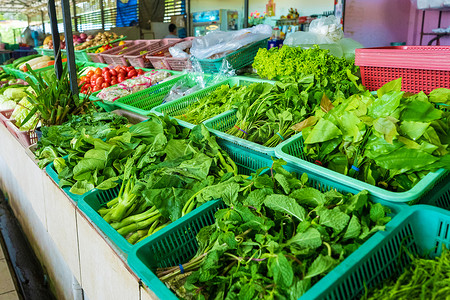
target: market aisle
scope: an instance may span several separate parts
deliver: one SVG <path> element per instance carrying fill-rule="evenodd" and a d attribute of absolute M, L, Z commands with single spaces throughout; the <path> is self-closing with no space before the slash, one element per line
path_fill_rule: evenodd
<path fill-rule="evenodd" d="M 0 300 L 12 300 L 19 299 L 15 285 L 13 279 L 14 274 L 11 271 L 8 265 L 8 263 L 3 246 L 3 242 L 0 245 Z"/>

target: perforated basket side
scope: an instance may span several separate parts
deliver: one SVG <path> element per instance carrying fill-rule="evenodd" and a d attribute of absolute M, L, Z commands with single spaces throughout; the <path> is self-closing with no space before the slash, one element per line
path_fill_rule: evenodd
<path fill-rule="evenodd" d="M 444 178 L 450 173 L 446 170 L 442 169 L 429 173 L 417 183 L 414 187 L 407 191 L 401 192 L 393 192 L 370 184 L 325 168 L 314 163 L 305 155 L 303 145 L 303 135 L 299 133 L 277 146 L 275 150 L 276 156 L 283 159 L 294 166 L 300 167 L 304 170 L 318 175 L 327 177 L 331 180 L 353 188 L 359 191 L 365 190 L 369 191 L 369 196 L 372 200 L 377 201 L 385 200 L 398 203 L 407 202 L 415 203 L 424 197 L 437 192 L 434 188 Z"/>
<path fill-rule="evenodd" d="M 59 186 L 60 180 L 54 166 L 53 162 L 52 162 L 46 166 L 45 170 L 48 176 Z M 64 192 L 72 201 L 77 202 L 85 195 L 88 194 L 79 195 L 71 193 L 69 187 L 63 187 L 62 189 Z M 64 159 L 67 160 L 67 156 L 64 157 Z"/>
<path fill-rule="evenodd" d="M 6 126 L 6 122 L 8 121 L 11 116 L 14 109 L 10 109 L 6 110 L 0 110 L 0 124 L 4 124 L 2 125 Z"/>

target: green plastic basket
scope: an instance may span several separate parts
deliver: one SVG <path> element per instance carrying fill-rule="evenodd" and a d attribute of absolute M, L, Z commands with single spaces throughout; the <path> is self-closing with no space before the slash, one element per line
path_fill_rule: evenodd
<path fill-rule="evenodd" d="M 79 203 L 80 208 L 91 220 L 97 227 L 101 229 L 106 236 L 122 251 L 127 254 L 131 251 L 134 246 L 131 244 L 106 222 L 97 212 L 99 208 L 103 206 L 109 201 L 117 197 L 120 187 L 118 186 L 113 189 L 107 190 L 94 190 L 86 194 Z M 256 155 L 250 155 L 245 150 L 238 146 L 227 142 L 222 142 L 218 145 L 229 154 L 238 167 L 239 174 L 249 175 L 257 170 L 261 168 L 270 166 L 272 162 L 271 158 L 262 154 L 254 153 Z M 174 224 L 178 222 L 177 220 Z"/>
<path fill-rule="evenodd" d="M 54 50 L 52 49 L 46 49 L 41 47 L 43 46 L 36 48 L 35 49 L 38 53 L 39 54 L 49 56 L 51 57 L 54 56 Z"/>
<path fill-rule="evenodd" d="M 410 259 L 403 249 L 407 248 L 409 252 L 424 255 L 428 254 L 432 258 L 440 255 L 442 251 L 442 245 L 450 246 L 450 212 L 437 208 L 425 205 L 418 205 L 403 211 L 387 225 L 388 231 L 376 235 L 364 244 L 329 274 L 309 290 L 301 299 L 359 299 L 364 293 L 365 285 L 369 288 L 375 287 L 390 276 L 397 278 L 410 263 Z"/>
<path fill-rule="evenodd" d="M 45 170 L 48 176 L 59 186 L 60 180 L 54 166 L 53 162 L 52 162 L 46 166 Z M 70 198 L 75 202 L 77 202 L 82 199 L 82 197 L 83 195 L 79 195 L 71 193 L 69 187 L 63 187 L 62 189 L 66 195 Z M 62 157 L 66 160 L 67 160 L 68 156 L 66 156 Z M 85 195 L 86 194 L 88 193 L 83 194 Z"/>
<path fill-rule="evenodd" d="M 420 200 L 420 204 L 426 204 L 436 206 L 450 211 L 450 175 L 446 176 L 448 177 L 442 179 L 427 195 Z"/>
<path fill-rule="evenodd" d="M 160 299 L 178 299 L 164 283 L 159 280 L 153 271 L 157 268 L 171 267 L 188 262 L 197 252 L 198 247 L 196 236 L 200 229 L 215 222 L 214 214 L 217 210 L 225 207 L 222 201 L 214 200 L 203 205 L 188 216 L 180 219 L 137 244 L 129 255 L 127 261 L 131 268 L 138 276 L 156 295 Z M 330 278 L 338 277 L 339 271 L 346 268 L 348 259 L 351 261 L 352 257 L 357 257 L 362 250 L 358 249 L 324 278 L 316 284 L 313 288 L 319 287 L 319 292 L 321 286 L 328 284 Z M 396 224 L 394 220 L 398 220 L 402 211 L 409 209 L 406 205 L 398 206 L 394 204 L 387 204 L 393 211 L 395 215 L 392 221 L 388 223 L 386 227 L 387 231 L 393 230 Z M 374 244 L 384 236 L 385 232 L 377 232 L 364 244 Z M 309 296 L 305 296 L 300 299 L 322 299 L 314 296 L 314 293 L 308 292 Z M 328 189 L 334 188 L 331 184 Z"/>
<path fill-rule="evenodd" d="M 153 108 L 161 104 L 164 98 L 170 91 L 173 86 L 181 79 L 185 77 L 185 75 L 181 75 L 150 87 L 144 90 L 137 92 L 118 99 L 113 103 L 121 108 L 140 114 L 147 115 L 150 113 Z"/>
<path fill-rule="evenodd" d="M 222 85 L 227 84 L 231 87 L 237 85 L 239 86 L 244 85 L 249 85 L 256 82 L 263 82 L 274 83 L 273 81 L 257 79 L 245 77 L 237 77 L 233 77 L 224 81 L 223 81 L 194 93 L 180 98 L 170 102 L 164 103 L 156 107 L 151 111 L 158 115 L 167 115 L 171 117 L 178 116 L 187 113 L 189 110 L 190 105 L 209 95 L 209 94 L 217 89 Z M 196 124 L 194 124 L 187 122 L 182 119 L 175 118 L 178 122 L 184 126 L 189 128 L 193 128 Z"/>
<path fill-rule="evenodd" d="M 415 203 L 424 198 L 433 195 L 442 194 L 445 192 L 439 190 L 440 186 L 439 183 L 443 181 L 447 182 L 449 172 L 444 169 L 440 169 L 435 172 L 431 172 L 419 181 L 413 188 L 408 191 L 402 192 L 392 192 L 350 177 L 317 165 L 307 158 L 303 151 L 303 135 L 299 133 L 277 146 L 275 150 L 276 156 L 283 159 L 291 165 L 297 166 L 306 172 L 313 173 L 330 179 L 336 182 L 353 188 L 358 191 L 365 190 L 369 191 L 370 197 L 373 201 L 384 200 L 394 202 L 410 202 Z"/>
<path fill-rule="evenodd" d="M 265 153 L 272 156 L 275 156 L 275 147 L 267 147 L 254 142 L 249 141 L 226 133 L 226 131 L 233 127 L 237 123 L 236 108 L 223 113 L 219 115 L 204 122 L 205 126 L 213 133 L 219 137 L 237 144 L 250 149 L 254 149 L 262 153 Z"/>
<path fill-rule="evenodd" d="M 204 73 L 218 73 L 220 70 L 225 59 L 228 61 L 233 69 L 239 69 L 253 63 L 255 57 L 257 53 L 260 48 L 267 48 L 268 39 L 264 39 L 251 44 L 233 52 L 229 54 L 222 58 L 214 59 L 198 59 Z"/>

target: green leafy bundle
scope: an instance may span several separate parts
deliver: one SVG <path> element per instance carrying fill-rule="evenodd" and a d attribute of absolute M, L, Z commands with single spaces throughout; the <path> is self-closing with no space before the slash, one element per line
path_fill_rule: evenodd
<path fill-rule="evenodd" d="M 355 77 L 360 69 L 354 65 L 354 61 L 349 61 L 344 58 L 337 58 L 329 54 L 329 50 L 321 49 L 316 46 L 309 49 L 305 49 L 298 47 L 283 46 L 282 48 L 260 49 L 255 57 L 253 65 L 260 77 L 284 81 L 297 81 L 306 75 L 314 75 L 317 84 L 323 92 L 335 92 L 339 91 L 343 93 L 347 96 L 359 92 L 359 78 Z M 353 85 L 352 80 L 358 80 L 358 86 Z"/>
<path fill-rule="evenodd" d="M 38 141 L 35 153 L 36 158 L 39 160 L 38 165 L 42 168 L 51 162 L 56 158 L 64 156 L 68 154 L 69 149 L 71 149 L 71 143 L 72 139 L 80 137 L 82 132 L 94 138 L 103 139 L 112 131 L 124 126 L 129 123 L 127 119 L 116 114 L 107 112 L 97 112 L 93 111 L 84 115 L 70 116 L 69 120 L 61 125 L 46 127 L 41 128 L 42 134 L 42 138 Z"/>
<path fill-rule="evenodd" d="M 132 244 L 150 235 L 172 222 L 187 214 L 206 201 L 223 197 L 222 195 L 227 192 L 221 182 L 237 175 L 237 167 L 227 154 L 221 150 L 204 126 L 196 126 L 186 139 L 167 139 L 165 135 L 155 132 L 154 141 L 148 144 L 141 143 L 127 159 L 124 166 L 123 182 L 118 197 L 110 201 L 106 206 L 98 211 L 103 218 Z M 152 121 L 142 123 L 151 123 Z"/>
<path fill-rule="evenodd" d="M 384 282 L 382 286 L 373 289 L 367 294 L 362 297 L 363 300 L 367 300 L 384 299 L 388 300 L 407 299 L 448 299 L 450 287 L 450 252 L 443 244 L 443 249 L 440 257 L 433 259 L 426 257 L 422 257 L 408 253 L 412 263 L 406 269 L 400 276 L 396 275 Z"/>
<path fill-rule="evenodd" d="M 326 114 L 320 111 L 301 124 L 296 125 L 297 130 L 302 130 L 305 145 L 303 150 L 309 159 L 332 170 L 393 191 L 405 191 L 410 189 L 422 178 L 431 171 L 441 168 L 450 169 L 450 156 L 449 152 L 450 138 L 450 112 L 435 107 L 438 102 L 444 104 L 449 102 L 450 89 L 437 89 L 431 92 L 429 97 L 422 92 L 415 95 L 407 95 L 401 91 L 401 78 L 388 83 L 377 91 L 378 98 L 373 97 L 369 92 L 352 96 L 346 99 L 341 98 L 334 102 L 335 107 Z"/>
<path fill-rule="evenodd" d="M 218 88 L 206 96 L 191 104 L 187 109 L 187 113 L 177 116 L 175 118 L 194 124 L 199 124 L 213 117 L 231 109 L 233 104 L 243 101 L 247 97 L 254 99 L 258 96 L 253 93 L 257 90 L 255 87 L 237 86 L 230 87 L 229 85 L 223 85 Z"/>
<path fill-rule="evenodd" d="M 26 80 L 34 92 L 27 92 L 28 100 L 32 105 L 32 109 L 30 109 L 27 116 L 22 123 L 25 124 L 36 115 L 43 126 L 60 125 L 68 120 L 69 116 L 83 114 L 89 111 L 92 107 L 92 103 L 89 99 L 89 97 L 79 98 L 78 94 L 73 95 L 70 86 L 68 71 L 68 65 L 64 64 L 60 80 L 54 72 L 50 74 L 44 73 L 37 73 L 31 69 L 27 63 L 27 66 L 32 76 L 36 78 L 37 84 L 28 76 Z M 21 123 L 16 125 L 21 126 Z"/>
<path fill-rule="evenodd" d="M 356 195 L 344 195 L 333 190 L 323 193 L 306 185 L 308 179 L 305 173 L 299 178 L 283 169 L 281 161 L 274 161 L 272 175 L 260 173 L 252 174 L 252 179 L 232 178 L 225 182 L 226 197 L 221 197 L 228 208 L 215 212 L 215 224 L 201 229 L 197 236 L 199 248 L 195 257 L 183 265 L 185 273 L 181 275 L 179 266 L 157 270 L 158 277 L 167 284 L 183 299 L 296 299 L 336 266 L 374 233 L 385 228 L 385 224 L 390 220 L 388 207 L 369 202 L 366 190 Z"/>
<path fill-rule="evenodd" d="M 227 154 L 219 146 L 203 125 L 193 131 L 180 127 L 176 121 L 151 115 L 149 120 L 132 126 L 110 131 L 105 141 L 86 134 L 86 130 L 82 129 L 80 136 L 71 140 L 71 148 L 67 160 L 60 158 L 54 160 L 54 166 L 59 175 L 61 187 L 70 186 L 73 194 L 82 194 L 95 188 L 100 189 L 109 189 L 115 187 L 118 183 L 118 178 L 122 179 L 127 161 L 132 158 L 134 167 L 133 176 L 137 179 L 143 179 L 144 175 L 155 169 L 155 165 L 177 158 L 184 169 L 187 177 L 194 176 L 188 172 L 193 172 L 200 167 L 201 174 L 212 174 L 219 177 L 230 171 L 237 172 L 237 168 Z M 199 150 L 199 154 L 192 153 Z"/>

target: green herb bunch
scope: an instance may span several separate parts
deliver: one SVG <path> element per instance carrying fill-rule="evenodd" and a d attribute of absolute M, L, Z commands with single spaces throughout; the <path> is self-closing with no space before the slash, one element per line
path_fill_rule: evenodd
<path fill-rule="evenodd" d="M 385 299 L 387 300 L 406 299 L 447 299 L 450 291 L 450 251 L 443 245 L 442 255 L 433 259 L 406 252 L 411 260 L 411 264 L 405 268 L 404 272 L 399 277 L 398 274 L 383 283 L 382 287 L 376 287 L 372 289 L 361 298 L 365 300 Z M 399 265 L 399 270 L 401 269 Z"/>
<path fill-rule="evenodd" d="M 336 100 L 327 114 L 319 111 L 301 124 L 297 124 L 294 128 L 302 131 L 304 142 L 303 151 L 310 160 L 330 169 L 380 187 L 395 191 L 405 191 L 410 189 L 427 174 L 440 168 L 450 169 L 450 156 L 449 152 L 450 138 L 450 113 L 445 109 L 450 101 L 450 89 L 436 89 L 428 96 L 422 92 L 415 95 L 408 95 L 401 91 L 401 78 L 385 85 L 377 91 L 377 98 L 367 92 Z"/>
<path fill-rule="evenodd" d="M 390 210 L 382 205 L 369 202 L 367 192 L 363 191 L 356 195 L 344 195 L 333 190 L 323 193 L 307 185 L 308 178 L 305 173 L 298 179 L 295 174 L 287 172 L 282 166 L 283 161 L 275 161 L 270 173 L 258 171 L 251 179 L 233 178 L 221 184 L 227 195 L 221 198 L 228 207 L 215 212 L 215 224 L 201 229 L 197 236 L 199 247 L 196 256 L 182 266 L 186 274 L 182 274 L 179 266 L 158 269 L 156 273 L 160 279 L 171 287 L 182 299 L 296 299 L 336 266 L 374 233 L 385 228 L 385 224 L 390 220 Z"/>
<path fill-rule="evenodd" d="M 42 126 L 60 125 L 68 120 L 69 116 L 83 114 L 87 112 L 92 106 L 88 96 L 80 99 L 78 94 L 74 95 L 71 92 L 68 73 L 68 65 L 64 64 L 60 80 L 57 78 L 55 73 L 38 73 L 27 66 L 31 74 L 38 82 L 34 82 L 30 76 L 26 80 L 34 92 L 27 92 L 29 101 L 33 107 L 28 114 L 22 123 L 24 124 L 36 114 Z"/>
<path fill-rule="evenodd" d="M 359 88 L 352 83 L 351 76 L 358 76 L 359 68 L 354 65 L 354 61 L 350 61 L 343 58 L 337 58 L 329 54 L 329 50 L 321 49 L 316 46 L 309 49 L 305 49 L 298 47 L 283 46 L 282 48 L 260 49 L 255 57 L 253 65 L 260 77 L 270 79 L 285 81 L 297 81 L 306 75 L 314 75 L 318 86 L 325 92 L 330 92 L 334 93 L 338 91 L 342 92 L 347 97 L 358 92 Z M 359 77 L 357 78 L 358 86 L 360 83 Z"/>

